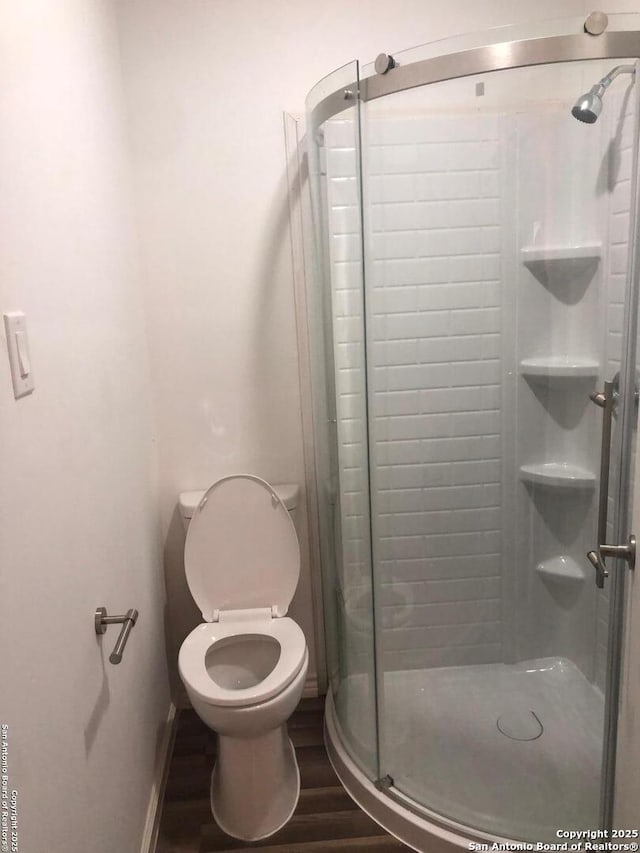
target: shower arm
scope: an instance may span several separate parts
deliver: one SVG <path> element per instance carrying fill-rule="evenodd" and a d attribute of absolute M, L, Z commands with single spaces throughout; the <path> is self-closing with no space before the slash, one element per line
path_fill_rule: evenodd
<path fill-rule="evenodd" d="M 627 74 L 635 75 L 635 65 L 620 65 L 615 67 L 602 78 L 593 88 L 599 96 L 602 96 L 606 90 L 616 78 L 622 74 L 629 73 Z"/>

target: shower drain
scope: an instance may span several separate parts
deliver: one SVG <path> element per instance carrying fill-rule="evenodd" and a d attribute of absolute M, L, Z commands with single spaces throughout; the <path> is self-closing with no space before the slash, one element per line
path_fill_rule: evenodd
<path fill-rule="evenodd" d="M 499 731 L 508 738 L 519 741 L 530 741 L 535 740 L 541 737 L 544 731 L 542 723 L 537 714 L 532 710 L 526 711 L 511 711 L 502 715 L 497 719 L 496 724 Z"/>

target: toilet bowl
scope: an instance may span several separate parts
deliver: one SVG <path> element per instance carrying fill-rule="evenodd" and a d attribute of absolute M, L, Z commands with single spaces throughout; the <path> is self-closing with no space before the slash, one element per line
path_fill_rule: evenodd
<path fill-rule="evenodd" d="M 289 820 L 297 804 L 301 784 L 294 750 L 287 734 L 286 722 L 301 698 L 308 666 L 308 651 L 303 631 L 286 613 L 299 579 L 300 556 L 297 536 L 287 508 L 273 486 L 252 475 L 237 475 L 220 480 L 203 493 L 188 527 L 185 548 L 185 572 L 189 589 L 205 620 L 185 638 L 178 656 L 179 672 L 195 712 L 218 736 L 218 751 L 211 782 L 211 809 L 218 825 L 231 836 L 250 842 L 272 835 Z"/>

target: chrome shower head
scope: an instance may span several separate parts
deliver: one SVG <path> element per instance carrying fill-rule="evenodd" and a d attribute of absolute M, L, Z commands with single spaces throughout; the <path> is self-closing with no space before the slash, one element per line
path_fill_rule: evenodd
<path fill-rule="evenodd" d="M 576 102 L 570 113 L 577 119 L 582 122 L 590 124 L 595 122 L 600 114 L 603 104 L 602 99 L 602 95 L 604 91 L 599 84 L 590 89 L 589 92 L 581 96 Z"/>
<path fill-rule="evenodd" d="M 614 68 L 586 93 L 580 96 L 572 108 L 571 113 L 576 119 L 582 122 L 590 124 L 595 123 L 601 113 L 603 105 L 603 97 L 607 89 L 615 78 L 619 75 L 623 73 L 635 74 L 635 66 L 631 65 L 621 65 Z"/>

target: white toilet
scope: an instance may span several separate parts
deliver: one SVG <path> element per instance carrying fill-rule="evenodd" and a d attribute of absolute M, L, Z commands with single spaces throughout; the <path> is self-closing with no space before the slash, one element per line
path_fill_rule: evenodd
<path fill-rule="evenodd" d="M 180 507 L 188 527 L 185 546 L 185 571 L 189 589 L 205 620 L 184 641 L 179 652 L 179 672 L 196 713 L 218 736 L 218 752 L 211 783 L 211 808 L 219 826 L 231 836 L 252 842 L 273 834 L 289 820 L 298 802 L 300 783 L 295 753 L 287 734 L 286 722 L 301 698 L 308 666 L 308 652 L 304 633 L 286 614 L 299 579 L 300 551 L 294 524 L 282 497 L 294 504 L 298 487 L 273 487 L 256 476 L 240 475 L 220 479 L 205 492 L 181 494 Z"/>

